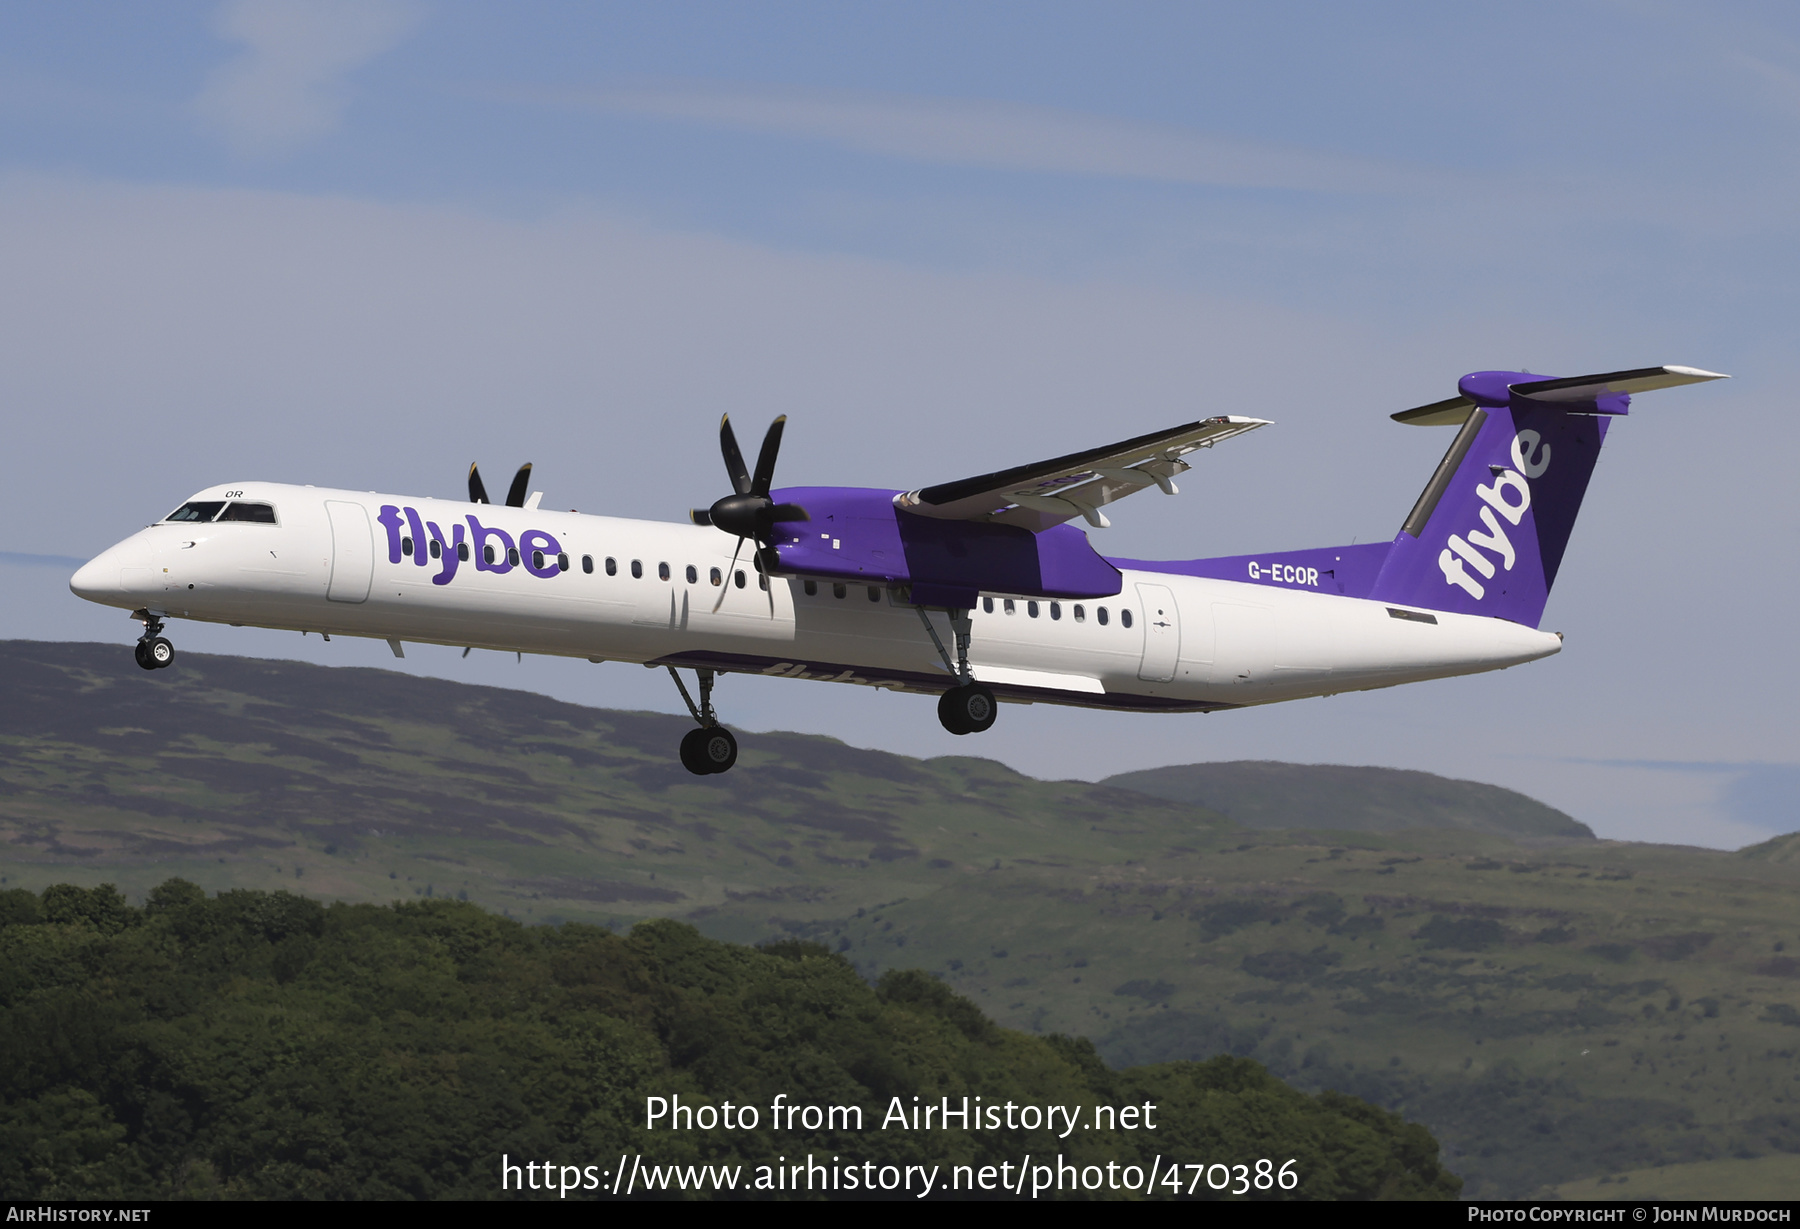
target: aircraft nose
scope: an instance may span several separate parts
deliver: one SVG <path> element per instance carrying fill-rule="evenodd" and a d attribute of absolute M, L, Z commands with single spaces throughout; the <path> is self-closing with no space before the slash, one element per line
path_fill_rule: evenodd
<path fill-rule="evenodd" d="M 149 544 L 140 537 L 133 537 L 115 545 L 83 565 L 70 579 L 70 592 L 87 600 L 114 605 L 128 602 L 131 597 L 147 597 L 153 574 L 153 558 Z"/>
<path fill-rule="evenodd" d="M 113 554 L 109 550 L 91 560 L 76 571 L 69 582 L 70 591 L 79 597 L 92 601 L 100 601 L 119 592 L 120 568 L 108 558 Z"/>

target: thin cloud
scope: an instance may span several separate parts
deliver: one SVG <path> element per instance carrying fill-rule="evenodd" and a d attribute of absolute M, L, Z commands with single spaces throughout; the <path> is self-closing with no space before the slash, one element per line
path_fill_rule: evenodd
<path fill-rule="evenodd" d="M 217 28 L 222 37 L 244 45 L 242 54 L 216 71 L 193 105 L 202 119 L 220 131 L 237 152 L 251 157 L 284 154 L 337 128 L 350 99 L 345 76 L 401 41 L 417 24 L 423 12 L 412 0 L 235 0 L 219 9 Z"/>
<path fill-rule="evenodd" d="M 818 141 L 855 151 L 930 163 L 1232 187 L 1368 193 L 1406 192 L 1442 185 L 1440 175 L 1424 169 L 1372 159 L 1240 141 L 1179 128 L 1129 122 L 1045 107 L 981 100 L 936 99 L 839 91 L 762 90 L 666 86 L 529 95 L 534 102 Z"/>

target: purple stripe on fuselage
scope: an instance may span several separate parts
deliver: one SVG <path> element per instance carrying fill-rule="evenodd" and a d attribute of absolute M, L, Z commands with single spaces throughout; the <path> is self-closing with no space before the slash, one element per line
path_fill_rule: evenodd
<path fill-rule="evenodd" d="M 1368 595 L 1390 550 L 1391 543 L 1362 544 L 1173 562 L 1107 558 L 1117 568 L 1240 582 L 1359 598 Z"/>

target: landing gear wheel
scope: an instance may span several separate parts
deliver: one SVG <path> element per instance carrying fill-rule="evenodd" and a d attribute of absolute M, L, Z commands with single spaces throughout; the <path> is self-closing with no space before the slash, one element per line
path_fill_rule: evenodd
<path fill-rule="evenodd" d="M 134 657 L 138 665 L 145 670 L 153 670 L 157 668 L 157 664 L 149 656 L 147 643 L 141 641 L 134 645 Z"/>
<path fill-rule="evenodd" d="M 728 771 L 735 763 L 739 751 L 733 733 L 721 726 L 694 728 L 683 737 L 680 747 L 680 758 L 683 766 L 696 775 L 710 775 Z"/>
<path fill-rule="evenodd" d="M 992 726 L 997 716 L 997 703 L 991 691 L 978 683 L 969 683 L 944 693 L 939 700 L 938 713 L 941 724 L 952 734 L 961 735 L 984 732 Z"/>
<path fill-rule="evenodd" d="M 150 668 L 158 669 L 167 667 L 173 663 L 175 653 L 171 641 L 158 635 L 143 644 L 143 658 L 151 663 Z"/>
<path fill-rule="evenodd" d="M 723 726 L 715 726 L 705 731 L 706 737 L 701 741 L 702 759 L 711 773 L 724 773 L 734 766 L 738 755 L 738 746 L 734 735 Z"/>
<path fill-rule="evenodd" d="M 679 750 L 679 758 L 684 768 L 696 775 L 707 775 L 710 771 L 701 758 L 702 752 L 700 744 L 707 731 L 702 728 L 689 729 L 682 739 Z"/>

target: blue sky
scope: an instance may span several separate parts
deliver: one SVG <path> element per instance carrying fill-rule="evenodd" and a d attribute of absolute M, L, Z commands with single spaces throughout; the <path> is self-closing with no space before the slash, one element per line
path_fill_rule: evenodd
<path fill-rule="evenodd" d="M 1800 17 L 1779 4 L 984 5 L 260 3 L 15 6 L 0 9 L 0 392 L 12 464 L 0 498 L 13 534 L 0 558 L 0 635 L 129 640 L 123 617 L 76 602 L 54 557 L 89 556 L 206 484 L 243 477 L 451 495 L 472 458 L 497 477 L 530 458 L 552 505 L 673 519 L 723 489 L 712 424 L 792 415 L 780 481 L 918 487 L 1218 412 L 1254 413 L 1278 425 L 1209 454 L 1176 501 L 1123 505 L 1099 543 L 1111 555 L 1179 557 L 1390 538 L 1446 441 L 1385 415 L 1448 395 L 1462 372 L 1508 366 L 1558 375 L 1673 362 L 1733 373 L 1732 382 L 1645 396 L 1609 441 L 1544 624 L 1569 636 L 1562 656 L 1503 674 L 1204 718 L 1154 718 L 1013 707 L 977 748 L 1035 774 L 1089 776 L 1193 759 L 1275 758 L 1422 767 L 1524 788 L 1613 835 L 1731 847 L 1796 827 L 1794 422 Z M 727 680 L 720 698 L 740 728 L 807 728 L 916 754 L 977 750 L 938 731 L 926 701 L 764 680 Z M 591 704 L 675 709 L 667 683 L 633 667 L 470 658 L 418 647 L 405 668 L 536 688 Z M 386 647 L 191 626 L 181 647 L 383 665 Z"/>

